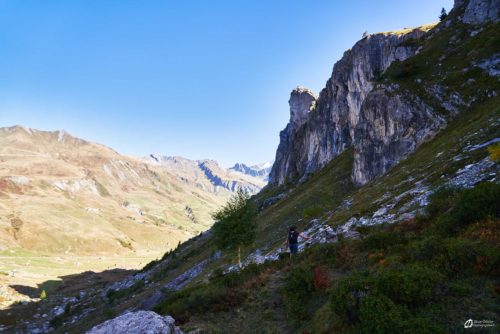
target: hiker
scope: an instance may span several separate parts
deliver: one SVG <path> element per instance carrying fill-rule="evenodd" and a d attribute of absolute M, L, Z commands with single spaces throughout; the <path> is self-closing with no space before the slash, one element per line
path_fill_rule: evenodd
<path fill-rule="evenodd" d="M 290 250 L 290 254 L 296 254 L 298 251 L 298 238 L 301 237 L 304 239 L 309 240 L 309 237 L 303 233 L 298 233 L 295 226 L 291 226 L 289 229 L 287 241 L 287 246 Z"/>

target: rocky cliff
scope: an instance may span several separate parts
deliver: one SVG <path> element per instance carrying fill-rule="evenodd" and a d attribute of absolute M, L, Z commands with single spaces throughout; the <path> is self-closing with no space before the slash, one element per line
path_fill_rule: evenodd
<path fill-rule="evenodd" d="M 358 185 L 363 184 L 384 173 L 392 166 L 412 152 L 421 144 L 431 138 L 446 125 L 446 119 L 436 109 L 450 109 L 448 101 L 442 100 L 440 105 L 430 105 L 412 90 L 402 89 L 396 84 L 380 80 L 386 70 L 394 63 L 400 63 L 418 54 L 422 48 L 416 41 L 432 34 L 433 24 L 423 27 L 395 32 L 374 34 L 366 36 L 355 44 L 351 50 L 346 51 L 341 59 L 334 66 L 332 74 L 318 98 L 310 89 L 299 87 L 293 90 L 289 101 L 290 109 L 290 122 L 280 134 L 280 142 L 276 155 L 276 159 L 270 174 L 270 183 L 277 185 L 294 180 L 304 181 L 311 173 L 320 169 L 350 146 L 354 146 L 354 164 L 352 172 L 352 180 Z M 498 21 L 499 0 L 473 0 L 468 2 L 456 1 L 453 11 L 455 17 L 467 24 L 479 24 Z"/>
<path fill-rule="evenodd" d="M 472 0 L 468 1 L 462 0 L 455 0 L 454 9 L 464 14 L 460 18 L 464 23 L 471 24 L 481 24 L 487 22 L 494 22 L 498 21 L 498 17 L 500 9 L 500 1 L 496 0 Z"/>

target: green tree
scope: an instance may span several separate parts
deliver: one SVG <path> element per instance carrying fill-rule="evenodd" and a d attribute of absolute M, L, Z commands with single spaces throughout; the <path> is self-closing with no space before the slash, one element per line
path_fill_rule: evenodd
<path fill-rule="evenodd" d="M 443 7 L 439 16 L 440 21 L 442 21 L 447 17 L 447 13 L 445 9 Z"/>
<path fill-rule="evenodd" d="M 40 299 L 42 300 L 46 299 L 46 291 L 44 290 L 43 289 L 40 295 Z"/>
<path fill-rule="evenodd" d="M 240 188 L 235 195 L 230 198 L 226 205 L 213 214 L 212 216 L 215 221 L 213 228 L 212 228 L 217 246 L 221 249 L 227 249 L 231 250 L 238 249 L 238 261 L 241 268 L 241 247 L 249 245 L 253 243 L 255 239 L 256 221 L 255 223 L 256 210 L 255 206 L 250 200 L 250 196 L 247 192 Z"/>

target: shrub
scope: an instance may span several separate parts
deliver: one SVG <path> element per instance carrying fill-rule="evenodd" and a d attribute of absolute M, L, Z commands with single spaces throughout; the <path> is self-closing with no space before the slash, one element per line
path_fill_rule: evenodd
<path fill-rule="evenodd" d="M 431 260 L 434 256 L 442 251 L 442 239 L 437 236 L 430 236 L 424 239 L 412 242 L 408 247 L 408 252 L 410 257 L 414 260 Z"/>
<path fill-rule="evenodd" d="M 405 244 L 406 240 L 403 234 L 395 232 L 383 231 L 379 232 L 375 232 L 370 234 L 363 240 L 362 247 L 363 250 L 386 250 L 391 247 L 395 245 L 401 244 Z"/>
<path fill-rule="evenodd" d="M 242 282 L 242 277 L 240 273 L 235 271 L 226 274 L 220 277 L 221 282 L 225 287 L 232 288 L 239 286 Z"/>
<path fill-rule="evenodd" d="M 310 295 L 314 292 L 314 279 L 312 271 L 307 267 L 299 267 L 292 270 L 285 278 L 284 284 L 281 290 L 283 295 L 288 317 L 293 320 L 298 320 L 305 319 L 309 314 L 306 301 L 310 299 Z"/>
<path fill-rule="evenodd" d="M 365 333 L 369 334 L 376 333 L 394 333 L 401 332 L 403 319 L 408 311 L 403 307 L 395 304 L 395 303 L 385 296 L 380 294 L 371 294 L 361 299 L 359 311 L 359 325 L 357 327 L 360 333 Z"/>
<path fill-rule="evenodd" d="M 457 203 L 452 213 L 454 218 L 459 226 L 463 226 L 491 217 L 500 218 L 500 185 L 493 183 L 485 182 L 471 189 L 468 189 L 463 192 L 459 198 Z"/>
<path fill-rule="evenodd" d="M 305 249 L 303 253 L 307 261 L 314 262 L 329 262 L 335 259 L 338 246 L 337 244 L 327 243 L 322 244 L 315 244 Z"/>
<path fill-rule="evenodd" d="M 484 252 L 480 242 L 454 238 L 444 239 L 442 243 L 443 247 L 441 252 L 436 255 L 434 261 L 435 267 L 451 274 L 472 272 L 478 256 Z"/>
<path fill-rule="evenodd" d="M 325 334 L 336 333 L 335 326 L 335 315 L 333 311 L 329 302 L 325 302 L 324 305 L 319 308 L 314 314 L 312 320 L 313 333 Z"/>
<path fill-rule="evenodd" d="M 449 188 L 438 191 L 430 197 L 431 201 L 427 210 L 431 216 L 435 216 L 434 224 L 442 235 L 446 235 L 459 232 L 468 225 L 489 218 L 498 218 L 500 215 L 500 205 L 498 199 L 500 196 L 500 185 L 493 183 L 485 182 L 471 189 L 459 190 Z"/>
<path fill-rule="evenodd" d="M 317 290 L 323 290 L 329 287 L 330 286 L 330 282 L 327 273 L 326 268 L 323 266 L 317 266 L 313 268 L 313 280 L 314 288 Z"/>
<path fill-rule="evenodd" d="M 157 312 L 171 315 L 180 323 L 188 322 L 191 315 L 209 312 L 215 313 L 229 310 L 241 304 L 246 296 L 245 292 L 232 288 L 227 288 L 219 284 L 208 284 L 186 289 L 175 293 L 170 294 L 167 300 L 155 308 Z"/>
<path fill-rule="evenodd" d="M 439 322 L 433 321 L 427 318 L 421 317 L 411 317 L 408 321 L 404 322 L 404 326 L 403 333 L 428 333 L 439 334 L 448 332 Z"/>
<path fill-rule="evenodd" d="M 416 63 L 409 61 L 399 62 L 401 61 L 396 61 L 389 67 L 390 71 L 387 71 L 385 76 L 388 77 L 392 77 L 396 79 L 402 79 L 410 77 L 414 75 L 418 72 L 418 67 Z"/>
<path fill-rule="evenodd" d="M 355 272 L 340 279 L 335 286 L 332 294 L 331 305 L 332 309 L 340 318 L 345 324 L 353 325 L 359 321 L 359 307 L 362 298 L 372 291 L 373 283 L 372 279 L 367 271 Z"/>
<path fill-rule="evenodd" d="M 474 268 L 474 271 L 481 274 L 488 274 L 494 276 L 500 276 L 500 250 L 499 246 L 494 248 L 486 248 L 484 253 L 476 259 L 476 264 Z"/>
<path fill-rule="evenodd" d="M 46 299 L 47 295 L 45 290 L 42 290 L 41 294 L 40 295 L 40 299 L 42 300 Z"/>
<path fill-rule="evenodd" d="M 459 191 L 457 188 L 449 187 L 440 188 L 429 196 L 429 203 L 426 209 L 427 212 L 430 217 L 434 217 L 438 215 L 446 212 L 450 210 L 454 205 L 458 195 Z"/>
<path fill-rule="evenodd" d="M 416 265 L 406 265 L 399 268 L 393 268 L 382 270 L 377 278 L 377 288 L 385 295 L 395 302 L 405 304 L 411 307 L 415 307 L 424 305 L 437 297 L 437 289 L 444 280 L 444 277 L 438 272 L 428 268 Z"/>
<path fill-rule="evenodd" d="M 337 247 L 337 250 L 335 258 L 335 265 L 338 267 L 343 268 L 347 268 L 351 267 L 352 263 L 353 263 L 356 251 L 354 248 L 348 241 L 340 240 Z"/>
<path fill-rule="evenodd" d="M 65 306 L 64 311 L 64 315 L 66 315 L 66 316 L 70 314 L 71 310 L 71 303 L 68 302 Z"/>
<path fill-rule="evenodd" d="M 480 240 L 484 242 L 492 245 L 496 245 L 500 244 L 500 225 L 497 220 L 493 219 L 487 219 L 470 225 L 464 235 L 464 237 L 474 240 Z"/>
<path fill-rule="evenodd" d="M 60 315 L 53 317 L 49 322 L 50 326 L 56 328 L 58 328 L 62 326 L 64 322 L 64 319 L 62 315 Z"/>
<path fill-rule="evenodd" d="M 487 149 L 488 149 L 490 159 L 495 162 L 499 162 L 500 160 L 500 143 L 496 143 L 496 144 L 490 146 L 489 145 Z"/>

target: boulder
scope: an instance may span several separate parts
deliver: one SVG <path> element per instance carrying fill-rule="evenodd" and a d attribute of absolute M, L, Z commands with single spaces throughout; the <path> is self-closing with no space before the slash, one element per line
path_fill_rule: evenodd
<path fill-rule="evenodd" d="M 114 334 L 118 333 L 137 334 L 182 334 L 182 332 L 179 328 L 175 326 L 175 320 L 170 316 L 161 316 L 154 312 L 150 311 L 137 311 L 135 312 L 127 312 L 113 319 L 109 320 L 94 327 L 86 333 L 89 334 Z"/>

